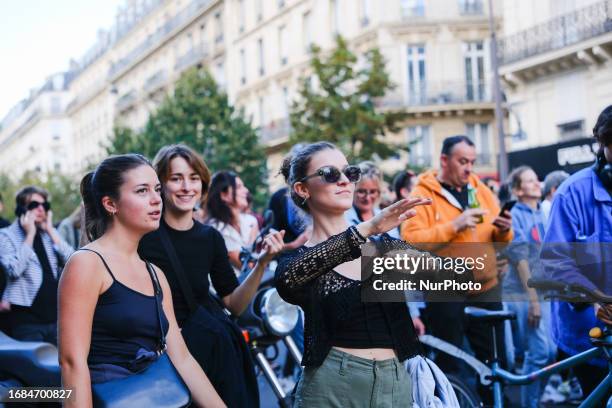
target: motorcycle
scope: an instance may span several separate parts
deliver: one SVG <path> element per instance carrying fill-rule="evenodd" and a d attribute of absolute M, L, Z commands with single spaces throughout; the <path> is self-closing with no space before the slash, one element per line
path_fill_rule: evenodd
<path fill-rule="evenodd" d="M 290 335 L 297 325 L 299 320 L 299 307 L 289 304 L 282 299 L 274 287 L 274 275 L 276 264 L 274 260 L 266 269 L 258 290 L 252 301 L 245 312 L 235 319 L 242 331 L 256 365 L 263 374 L 278 400 L 280 407 L 292 407 L 292 397 L 283 388 L 277 374 L 270 363 L 279 356 L 278 343 L 282 341 L 288 351 L 289 356 L 295 360 L 299 366 L 302 359 L 302 355 L 294 340 Z M 242 265 L 240 278 L 245 279 L 252 265 L 257 261 L 256 252 L 257 247 L 263 238 L 271 229 L 274 220 L 272 211 L 267 210 L 264 216 L 264 225 L 251 248 L 243 248 L 240 255 Z M 268 356 L 269 349 L 274 351 L 273 356 Z"/>

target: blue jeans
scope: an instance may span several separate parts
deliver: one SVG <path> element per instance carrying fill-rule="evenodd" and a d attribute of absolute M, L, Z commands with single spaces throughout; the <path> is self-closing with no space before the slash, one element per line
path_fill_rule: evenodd
<path fill-rule="evenodd" d="M 529 305 L 527 301 L 518 301 L 516 302 L 505 302 L 504 304 L 507 309 L 516 313 L 516 321 L 512 322 L 514 347 L 524 350 L 524 358 L 523 373 L 526 374 L 542 368 L 554 361 L 556 353 L 556 347 L 552 339 L 551 332 L 551 306 L 549 301 L 540 301 L 541 313 L 540 325 L 536 328 L 531 327 L 528 323 L 528 309 Z M 525 407 L 534 408 L 538 407 L 540 396 L 546 379 L 541 379 L 521 388 L 521 406 Z"/>

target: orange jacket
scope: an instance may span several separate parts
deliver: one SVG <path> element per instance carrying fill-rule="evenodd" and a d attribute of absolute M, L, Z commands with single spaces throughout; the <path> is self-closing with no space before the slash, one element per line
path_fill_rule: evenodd
<path fill-rule="evenodd" d="M 493 219 L 499 214 L 500 208 L 497 199 L 488 187 L 483 184 L 475 174 L 471 174 L 469 182 L 476 190 L 476 196 L 482 209 L 489 212 L 483 216 L 484 220 L 474 228 L 465 229 L 460 232 L 456 232 L 452 224 L 453 220 L 464 211 L 451 201 L 456 202 L 449 193 L 444 190 L 437 179 L 437 171 L 428 171 L 420 176 L 417 184 L 411 194 L 415 196 L 432 198 L 432 205 L 418 207 L 416 216 L 404 222 L 401 226 L 401 235 L 402 239 L 416 246 L 420 244 L 442 244 L 440 245 L 421 245 L 424 249 L 433 250 L 439 255 L 450 256 L 483 256 L 485 267 L 481 270 L 474 270 L 474 276 L 477 282 L 482 284 L 481 293 L 498 284 L 498 276 L 496 264 L 496 251 L 492 243 L 506 243 L 511 241 L 513 237 L 513 231 L 502 232 L 492 224 Z M 458 245 L 453 248 L 445 247 L 447 243 L 485 243 L 489 245 Z"/>

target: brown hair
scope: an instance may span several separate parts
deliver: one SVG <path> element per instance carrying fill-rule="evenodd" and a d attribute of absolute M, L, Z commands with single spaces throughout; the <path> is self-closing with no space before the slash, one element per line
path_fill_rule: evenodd
<path fill-rule="evenodd" d="M 283 161 L 280 171 L 289 187 L 289 194 L 296 206 L 308 213 L 308 204 L 297 194 L 293 188 L 294 184 L 298 182 L 308 175 L 307 172 L 310 162 L 313 156 L 321 151 L 328 150 L 337 150 L 336 146 L 328 142 L 316 142 L 302 147 L 293 153 L 286 156 Z"/>
<path fill-rule="evenodd" d="M 38 194 L 42 196 L 48 202 L 49 193 L 44 189 L 40 187 L 32 185 L 30 185 L 20 189 L 16 194 L 15 198 L 17 206 L 21 206 L 25 207 L 30 198 L 34 194 Z"/>
<path fill-rule="evenodd" d="M 102 204 L 102 198 L 107 196 L 115 200 L 120 198 L 119 190 L 125 181 L 124 177 L 127 172 L 132 170 L 141 166 L 151 166 L 150 162 L 143 156 L 139 154 L 125 154 L 123 155 L 111 156 L 102 161 L 95 170 L 88 173 L 83 177 L 80 186 L 80 190 L 83 201 L 85 218 L 84 226 L 86 235 L 89 242 L 96 240 L 105 233 L 112 220 L 112 216 L 107 212 Z"/>
<path fill-rule="evenodd" d="M 162 184 L 166 183 L 170 175 L 170 164 L 173 159 L 177 157 L 183 158 L 193 169 L 199 176 L 202 182 L 202 195 L 201 202 L 204 202 L 209 188 L 211 177 L 210 171 L 201 156 L 196 153 L 193 149 L 184 144 L 175 144 L 162 147 L 156 155 L 153 161 L 153 165 Z"/>
<path fill-rule="evenodd" d="M 516 168 L 512 171 L 508 177 L 508 183 L 512 192 L 521 188 L 522 179 L 521 181 L 523 173 L 532 169 L 530 166 L 523 165 Z"/>

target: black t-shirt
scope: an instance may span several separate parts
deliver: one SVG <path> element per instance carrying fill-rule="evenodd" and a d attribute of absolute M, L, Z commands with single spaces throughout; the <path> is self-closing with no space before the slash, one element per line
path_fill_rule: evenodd
<path fill-rule="evenodd" d="M 468 190 L 467 185 L 462 187 L 460 192 L 456 188 L 444 183 L 441 183 L 441 186 L 452 194 L 457 200 L 464 210 L 468 207 Z"/>
<path fill-rule="evenodd" d="M 0 218 L 0 228 L 4 228 L 9 226 L 12 224 L 9 221 L 1 217 Z"/>
<path fill-rule="evenodd" d="M 213 228 L 196 221 L 191 229 L 184 231 L 175 230 L 168 226 L 162 219 L 174 248 L 192 289 L 197 302 L 205 307 L 210 304 L 209 285 L 209 275 L 214 288 L 219 296 L 223 297 L 232 293 L 240 285 L 231 266 L 223 238 L 219 232 Z M 157 266 L 164 272 L 171 289 L 175 314 L 180 327 L 190 315 L 188 305 L 181 291 L 179 282 L 170 260 L 162 244 L 158 230 L 144 236 L 140 242 L 138 252 L 142 258 L 149 261 Z"/>

